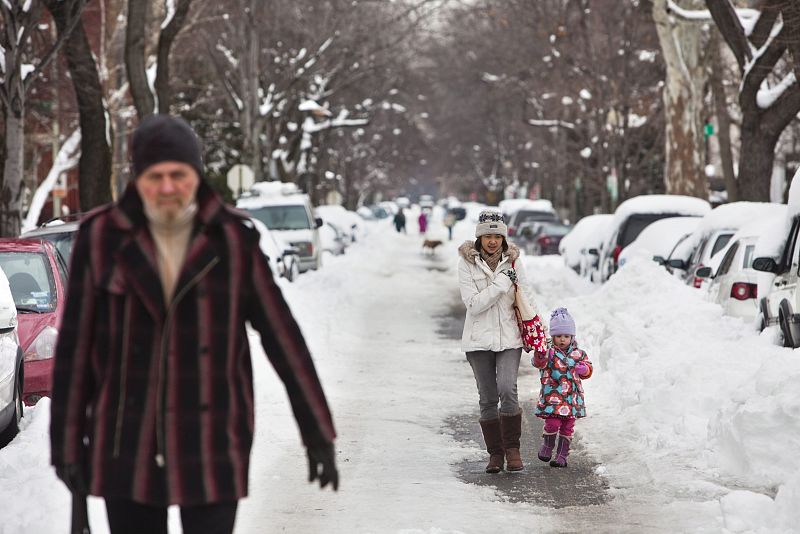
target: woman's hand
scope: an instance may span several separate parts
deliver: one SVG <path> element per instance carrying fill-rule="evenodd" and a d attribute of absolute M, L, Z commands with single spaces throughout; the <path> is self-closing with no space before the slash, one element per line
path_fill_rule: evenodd
<path fill-rule="evenodd" d="M 509 268 L 509 269 L 502 271 L 502 273 L 509 277 L 512 282 L 512 283 L 516 284 L 517 282 L 517 274 L 514 268 Z"/>

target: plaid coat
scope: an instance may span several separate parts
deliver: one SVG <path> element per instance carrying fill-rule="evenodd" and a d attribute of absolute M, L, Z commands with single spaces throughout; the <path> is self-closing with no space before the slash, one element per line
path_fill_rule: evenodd
<path fill-rule="evenodd" d="M 268 357 L 284 383 L 306 447 L 332 442 L 335 436 L 332 419 L 307 346 L 259 248 L 257 231 L 247 224 L 245 215 L 225 205 L 202 180 L 197 194 L 198 212 L 186 257 L 170 306 L 165 305 L 157 267 L 155 245 L 147 225 L 140 198 L 132 184 L 118 203 L 99 208 L 82 221 L 73 251 L 66 307 L 56 350 L 51 405 L 51 452 L 53 465 L 78 464 L 85 468 L 91 495 L 130 500 L 153 505 L 193 505 L 236 500 L 247 495 L 247 478 L 254 423 L 253 382 L 246 321 L 258 330 Z"/>

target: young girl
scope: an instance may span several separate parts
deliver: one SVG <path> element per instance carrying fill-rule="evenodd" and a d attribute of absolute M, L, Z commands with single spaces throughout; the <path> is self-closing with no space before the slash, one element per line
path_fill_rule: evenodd
<path fill-rule="evenodd" d="M 576 327 L 573 319 L 566 308 L 557 308 L 551 313 L 550 324 L 550 332 L 553 346 L 546 353 L 536 352 L 532 359 L 533 366 L 541 370 L 541 389 L 535 415 L 544 419 L 543 441 L 538 454 L 539 459 L 546 462 L 550 461 L 551 467 L 566 467 L 575 420 L 586 415 L 581 379 L 587 379 L 592 376 L 593 368 L 585 351 L 578 349 L 575 339 Z M 556 458 L 551 460 L 553 448 L 556 444 L 556 434 L 558 438 Z"/>

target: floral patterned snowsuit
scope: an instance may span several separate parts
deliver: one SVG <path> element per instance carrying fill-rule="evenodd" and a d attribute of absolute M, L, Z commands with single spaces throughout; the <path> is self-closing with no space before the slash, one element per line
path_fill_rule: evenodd
<path fill-rule="evenodd" d="M 574 339 L 564 352 L 551 346 L 546 354 L 537 353 L 534 357 L 534 365 L 541 370 L 541 389 L 535 412 L 536 416 L 545 419 L 553 417 L 566 418 L 580 418 L 586 416 L 583 388 L 580 380 L 589 378 L 593 371 L 593 367 L 585 351 L 578 348 Z M 579 378 L 574 371 L 575 365 L 581 361 L 589 368 L 588 375 Z"/>

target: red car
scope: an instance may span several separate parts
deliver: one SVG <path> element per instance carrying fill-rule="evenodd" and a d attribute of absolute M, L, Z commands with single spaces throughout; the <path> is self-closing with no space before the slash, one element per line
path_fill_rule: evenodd
<path fill-rule="evenodd" d="M 17 311 L 19 340 L 24 354 L 24 374 L 23 401 L 29 405 L 35 404 L 41 397 L 50 395 L 51 390 L 53 359 L 60 321 L 64 306 L 67 272 L 65 262 L 52 243 L 44 240 L 2 238 L 0 242 L 0 266 L 7 276 Z"/>

